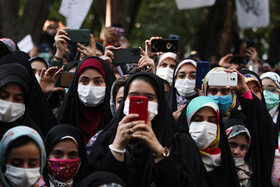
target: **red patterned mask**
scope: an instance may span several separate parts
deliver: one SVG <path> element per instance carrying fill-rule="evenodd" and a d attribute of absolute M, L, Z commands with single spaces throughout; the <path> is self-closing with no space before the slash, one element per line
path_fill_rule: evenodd
<path fill-rule="evenodd" d="M 78 159 L 48 159 L 47 163 L 48 165 L 48 169 L 50 173 L 55 179 L 60 181 L 62 182 L 71 180 L 76 174 L 79 167 L 81 158 L 76 158 Z"/>

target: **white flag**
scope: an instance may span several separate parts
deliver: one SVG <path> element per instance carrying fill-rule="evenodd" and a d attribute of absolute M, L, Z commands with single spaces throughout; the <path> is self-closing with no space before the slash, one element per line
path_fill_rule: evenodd
<path fill-rule="evenodd" d="M 66 17 L 66 25 L 71 29 L 80 29 L 81 26 L 90 8 L 93 1 L 94 0 L 62 0 L 59 12 L 64 16 Z"/>
<path fill-rule="evenodd" d="M 190 9 L 202 7 L 208 6 L 212 6 L 215 2 L 215 0 L 176 0 L 177 5 L 178 9 Z"/>
<path fill-rule="evenodd" d="M 238 17 L 238 23 L 241 28 L 263 27 L 269 26 L 268 25 L 270 21 L 269 8 L 269 0 L 236 0 L 237 13 Z"/>

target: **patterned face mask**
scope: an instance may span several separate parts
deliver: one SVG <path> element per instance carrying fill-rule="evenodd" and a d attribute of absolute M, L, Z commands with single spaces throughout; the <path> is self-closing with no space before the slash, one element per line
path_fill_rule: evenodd
<path fill-rule="evenodd" d="M 80 164 L 81 158 L 76 158 L 78 159 L 48 159 L 47 163 L 48 165 L 48 169 L 51 175 L 57 180 L 64 182 L 71 180 L 76 174 L 79 168 Z"/>

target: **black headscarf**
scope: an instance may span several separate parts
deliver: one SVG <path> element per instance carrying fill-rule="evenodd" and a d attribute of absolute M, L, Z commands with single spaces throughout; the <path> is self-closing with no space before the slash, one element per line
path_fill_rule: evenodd
<path fill-rule="evenodd" d="M 28 111 L 32 120 L 41 130 L 44 136 L 48 133 L 49 129 L 50 129 L 57 124 L 56 120 L 51 110 L 50 109 L 45 97 L 37 80 L 32 70 L 32 68 L 28 60 L 28 56 L 25 52 L 17 51 L 5 56 L 0 60 L 0 66 L 7 64 L 15 64 L 13 63 L 19 64 L 26 68 L 27 71 L 30 78 L 29 82 L 31 86 L 28 96 L 28 100 L 30 101 L 29 106 L 30 104 Z"/>
<path fill-rule="evenodd" d="M 112 118 L 112 115 L 110 111 L 110 94 L 111 86 L 115 79 L 115 77 L 108 64 L 104 60 L 97 57 L 89 57 L 82 61 L 78 66 L 76 70 L 71 84 L 65 98 L 58 115 L 58 122 L 61 123 L 65 123 L 80 127 L 80 118 L 79 109 L 80 103 L 82 106 L 82 104 L 79 99 L 77 88 L 78 88 L 78 79 L 79 79 L 78 75 L 81 64 L 86 60 L 92 58 L 99 60 L 104 68 L 105 74 L 106 89 L 105 96 L 103 103 L 99 106 L 96 107 L 103 107 L 103 112 L 101 122 L 99 125 L 99 129 L 103 129 L 109 123 Z M 93 108 L 95 107 L 90 107 Z"/>
<path fill-rule="evenodd" d="M 78 145 L 78 149 L 79 155 L 81 159 L 81 164 L 78 171 L 73 180 L 73 184 L 74 186 L 82 180 L 87 174 L 87 158 L 84 141 L 80 131 L 77 127 L 72 126 L 68 124 L 59 124 L 51 129 L 47 135 L 45 139 L 45 145 L 47 156 L 48 157 L 50 153 L 53 148 L 61 139 L 62 138 L 66 136 L 69 136 L 75 139 Z M 47 165 L 44 170 L 44 179 L 47 185 L 48 183 L 49 185 L 49 178 L 48 174 Z"/>
<path fill-rule="evenodd" d="M 157 76 L 151 73 L 143 72 L 133 75 L 128 81 L 124 89 L 124 98 L 116 114 L 116 115 L 98 137 L 91 150 L 88 159 L 88 161 L 92 171 L 97 171 L 104 170 L 113 172 L 121 177 L 125 181 L 128 186 L 149 186 L 153 182 L 160 186 L 170 186 L 171 184 L 166 183 L 171 183 L 175 186 L 201 186 L 204 181 L 203 165 L 201 161 L 200 155 L 194 142 L 190 137 L 182 133 L 177 133 L 178 131 L 175 121 L 165 99 L 163 81 Z M 155 90 L 158 100 L 158 113 L 152 121 L 152 128 L 158 140 L 163 147 L 171 147 L 171 154 L 163 164 L 165 169 L 164 172 L 153 172 L 154 160 L 152 153 L 143 143 L 135 139 L 131 139 L 126 148 L 127 151 L 125 161 L 124 163 L 120 163 L 113 158 L 113 163 L 118 165 L 121 167 L 116 167 L 107 162 L 106 159 L 111 153 L 108 147 L 113 141 L 116 135 L 119 121 L 124 117 L 123 111 L 125 98 L 128 96 L 129 87 L 133 80 L 141 76 L 147 77 L 153 81 L 156 86 Z M 174 171 L 170 177 L 168 171 Z M 123 168 L 124 172 L 118 169 Z"/>
<path fill-rule="evenodd" d="M 116 187 L 126 187 L 125 183 L 116 175 L 112 173 L 108 172 L 95 172 L 86 177 L 78 186 L 83 187 L 99 187 L 105 185 L 107 185 L 103 187 L 112 187 L 116 185 L 109 185 L 112 184 L 116 184 L 120 185 Z"/>
<path fill-rule="evenodd" d="M 25 111 L 24 115 L 15 121 L 10 123 L 0 121 L 0 137 L 2 137 L 6 131 L 13 127 L 20 125 L 23 125 L 31 127 L 37 130 L 39 129 L 37 128 L 35 124 L 31 122 L 30 117 L 29 111 L 30 105 L 30 98 L 29 96 L 31 83 L 30 85 L 30 76 L 29 76 L 27 71 L 22 65 L 18 64 L 6 64 L 1 66 L 0 67 L 0 88 L 4 86 L 8 83 L 16 83 L 21 86 L 24 92 L 24 97 Z"/>
<path fill-rule="evenodd" d="M 6 55 L 11 53 L 11 52 L 7 46 L 1 41 L 0 42 L 0 58 L 1 58 Z"/>

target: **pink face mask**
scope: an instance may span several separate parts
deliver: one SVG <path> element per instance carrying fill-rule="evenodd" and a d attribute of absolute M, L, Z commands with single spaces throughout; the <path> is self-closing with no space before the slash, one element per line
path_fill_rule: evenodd
<path fill-rule="evenodd" d="M 47 163 L 48 165 L 48 170 L 53 177 L 57 180 L 62 182 L 71 180 L 76 174 L 79 167 L 81 158 L 76 158 L 78 159 L 48 159 Z"/>

